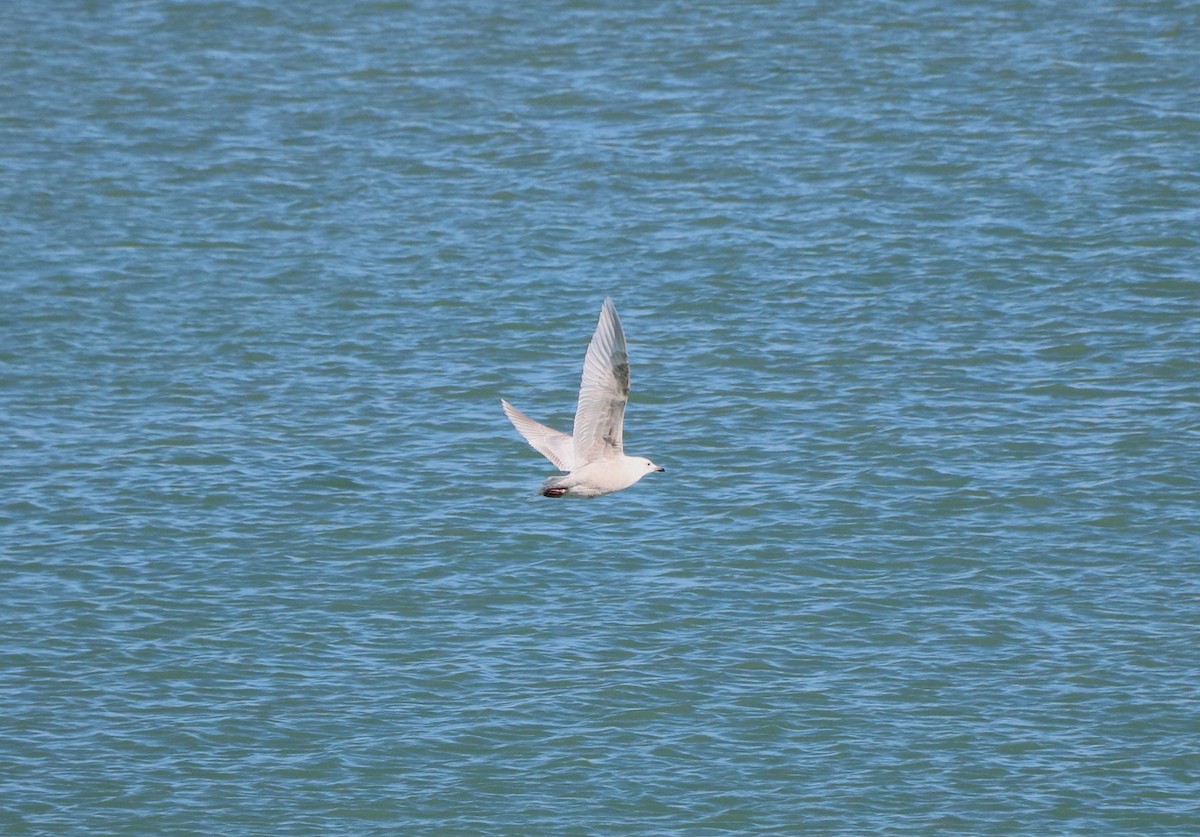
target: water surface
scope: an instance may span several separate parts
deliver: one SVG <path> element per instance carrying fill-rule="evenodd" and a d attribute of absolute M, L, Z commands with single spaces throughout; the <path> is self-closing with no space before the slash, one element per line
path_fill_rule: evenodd
<path fill-rule="evenodd" d="M 1200 213 L 1200 5 L 1168 2 L 840 3 L 143 2 L 38 4 L 17 0 L 0 7 L 0 590 L 0 824 L 6 834 L 1185 833 L 1200 831 L 1200 569 L 1200 289 L 1196 275 Z M 551 468 L 506 423 L 498 398 L 567 430 L 585 348 L 604 295 L 614 295 L 629 336 L 634 390 L 626 441 L 669 470 L 610 498 L 560 503 L 531 496 Z"/>

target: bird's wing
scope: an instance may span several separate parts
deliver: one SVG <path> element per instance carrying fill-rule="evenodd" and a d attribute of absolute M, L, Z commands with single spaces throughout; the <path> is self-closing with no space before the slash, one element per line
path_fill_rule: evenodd
<path fill-rule="evenodd" d="M 574 459 L 579 466 L 598 459 L 620 457 L 623 453 L 623 420 L 630 387 L 629 363 L 624 333 L 614 305 L 610 298 L 606 298 L 586 356 L 573 429 Z"/>
<path fill-rule="evenodd" d="M 501 399 L 504 411 L 514 426 L 532 447 L 543 455 L 562 471 L 569 472 L 573 469 L 575 457 L 571 436 L 541 424 L 514 407 L 507 400 Z"/>

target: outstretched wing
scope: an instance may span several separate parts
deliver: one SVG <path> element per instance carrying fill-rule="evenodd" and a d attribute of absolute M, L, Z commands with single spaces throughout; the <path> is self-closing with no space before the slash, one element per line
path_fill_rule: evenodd
<path fill-rule="evenodd" d="M 575 458 L 571 436 L 541 424 L 520 411 L 505 400 L 501 399 L 504 411 L 514 426 L 532 447 L 543 455 L 562 471 L 571 472 Z"/>
<path fill-rule="evenodd" d="M 598 459 L 620 457 L 623 453 L 623 421 L 630 386 L 629 363 L 624 333 L 614 305 L 610 298 L 605 298 L 598 323 L 586 355 L 573 430 L 574 462 L 581 465 Z"/>

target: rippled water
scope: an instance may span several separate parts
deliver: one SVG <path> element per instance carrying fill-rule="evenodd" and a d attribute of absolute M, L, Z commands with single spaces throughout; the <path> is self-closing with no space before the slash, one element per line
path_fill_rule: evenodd
<path fill-rule="evenodd" d="M 1200 279 L 1200 5 L 1175 2 L 824 3 L 144 2 L 37 4 L 0 4 L 0 486 L 0 826 L 5 834 L 788 833 L 1184 833 L 1200 831 Z M 519 440 L 499 409 L 500 396 L 567 430 L 587 340 L 604 294 L 616 298 L 630 340 L 634 387 L 626 441 L 669 469 L 616 496 L 572 503 L 531 496 L 551 467 Z"/>

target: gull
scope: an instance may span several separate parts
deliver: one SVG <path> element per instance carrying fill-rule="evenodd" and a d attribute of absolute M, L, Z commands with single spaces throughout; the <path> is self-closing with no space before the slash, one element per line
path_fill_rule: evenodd
<path fill-rule="evenodd" d="M 624 333 L 612 299 L 606 297 L 586 355 L 574 422 L 572 436 L 542 425 L 501 398 L 502 407 L 513 425 L 529 444 L 567 475 L 547 478 L 538 492 L 545 497 L 596 497 L 629 488 L 649 473 L 666 471 L 646 458 L 625 455 L 623 451 L 623 421 L 630 387 L 629 364 Z"/>

